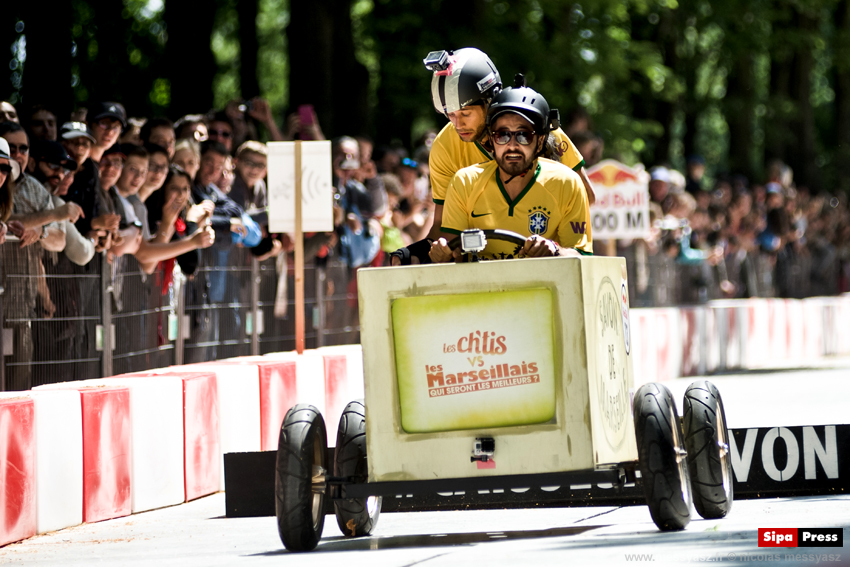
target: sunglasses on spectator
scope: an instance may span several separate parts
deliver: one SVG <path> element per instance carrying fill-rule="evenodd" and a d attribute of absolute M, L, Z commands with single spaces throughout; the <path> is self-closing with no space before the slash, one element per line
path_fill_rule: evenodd
<path fill-rule="evenodd" d="M 532 143 L 533 137 L 536 134 L 532 131 L 517 131 L 513 132 L 505 129 L 501 129 L 495 132 L 494 131 L 492 136 L 495 143 L 499 145 L 505 145 L 509 143 L 514 137 L 519 145 L 527 146 Z"/>
<path fill-rule="evenodd" d="M 57 164 L 50 163 L 46 163 L 47 166 L 51 171 L 56 172 L 60 171 L 60 170 L 67 174 L 71 172 L 71 170 L 61 165 Z"/>
<path fill-rule="evenodd" d="M 8 143 L 11 153 L 18 153 L 22 155 L 27 155 L 29 152 L 29 146 L 25 144 L 20 144 L 20 145 Z"/>
<path fill-rule="evenodd" d="M 153 165 L 149 165 L 148 171 L 151 173 L 158 174 L 164 172 L 168 169 L 168 165 L 159 165 L 151 164 Z"/>
<path fill-rule="evenodd" d="M 216 135 L 221 137 L 224 138 L 230 138 L 232 134 L 231 132 L 224 130 L 208 130 L 208 136 Z"/>
<path fill-rule="evenodd" d="M 12 169 L 10 165 L 8 164 L 0 164 L 0 173 L 7 174 L 11 173 Z"/>

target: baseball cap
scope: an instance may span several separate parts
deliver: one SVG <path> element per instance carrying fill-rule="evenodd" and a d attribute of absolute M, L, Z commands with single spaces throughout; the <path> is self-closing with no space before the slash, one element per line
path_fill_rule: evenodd
<path fill-rule="evenodd" d="M 126 158 L 126 154 L 125 154 L 121 144 L 116 143 L 109 148 L 103 153 L 102 157 L 110 155 L 116 154 L 120 156 L 124 159 Z"/>
<path fill-rule="evenodd" d="M 782 194 L 782 188 L 780 184 L 775 182 L 769 182 L 766 186 L 766 193 L 770 194 L 773 193 Z"/>
<path fill-rule="evenodd" d="M 662 181 L 670 184 L 671 180 L 670 171 L 666 167 L 662 166 L 657 166 L 650 170 L 650 181 Z"/>
<path fill-rule="evenodd" d="M 82 137 L 86 137 L 94 143 L 96 141 L 89 131 L 87 124 L 80 122 L 67 122 L 62 125 L 60 133 L 62 138 L 68 140 Z"/>
<path fill-rule="evenodd" d="M 67 153 L 61 143 L 54 141 L 42 141 L 37 142 L 33 147 L 31 151 L 31 156 L 37 161 L 44 161 L 51 164 L 61 166 L 69 170 L 77 170 L 77 163 Z"/>
<path fill-rule="evenodd" d="M 10 148 L 5 138 L 0 137 L 0 158 L 11 159 L 10 152 Z"/>
<path fill-rule="evenodd" d="M 105 118 L 112 118 L 119 121 L 122 125 L 122 127 L 126 127 L 127 121 L 126 112 L 124 108 L 120 103 L 114 102 L 103 102 L 94 105 L 89 112 L 89 121 L 92 122 Z"/>

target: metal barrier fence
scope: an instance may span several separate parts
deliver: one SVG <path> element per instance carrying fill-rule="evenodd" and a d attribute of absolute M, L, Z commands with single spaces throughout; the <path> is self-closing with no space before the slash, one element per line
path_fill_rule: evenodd
<path fill-rule="evenodd" d="M 259 263 L 243 248 L 203 250 L 198 270 L 187 279 L 176 266 L 170 278 L 163 262 L 153 274 L 145 274 L 133 256 L 120 257 L 111 263 L 99 254 L 86 266 L 76 266 L 62 253 L 46 252 L 37 244 L 24 248 L 13 237 L 0 247 L 2 258 L 2 296 L 3 362 L 0 366 L 0 390 L 24 390 L 44 384 L 101 377 L 183 363 L 200 362 L 245 355 L 295 349 L 293 274 L 284 257 Z M 359 342 L 356 287 L 349 271 L 342 263 L 332 260 L 326 263 L 305 265 L 305 293 L 307 313 L 306 348 Z"/>
<path fill-rule="evenodd" d="M 162 263 L 152 275 L 144 274 L 133 257 L 116 258 L 112 263 L 97 255 L 87 266 L 74 266 L 63 253 L 46 252 L 37 244 L 24 248 L 12 237 L 0 248 L 2 256 L 2 321 L 4 362 L 0 367 L 0 390 L 25 390 L 37 385 L 120 374 L 165 366 L 295 349 L 293 274 L 285 256 L 259 263 L 243 247 L 215 248 L 202 251 L 198 270 L 186 278 L 175 263 Z M 698 304 L 727 296 L 720 283 L 734 279 L 742 296 L 802 298 L 813 294 L 830 295 L 838 293 L 838 275 L 842 265 L 836 255 L 811 256 L 787 251 L 774 255 L 757 255 L 736 263 L 684 265 L 661 253 L 651 254 L 640 243 L 618 249 L 626 258 L 632 308 Z M 305 266 L 306 329 L 305 348 L 360 342 L 355 273 L 333 258 Z"/>

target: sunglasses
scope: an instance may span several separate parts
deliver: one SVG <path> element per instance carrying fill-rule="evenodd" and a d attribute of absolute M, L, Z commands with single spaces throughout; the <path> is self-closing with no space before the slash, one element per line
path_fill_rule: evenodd
<path fill-rule="evenodd" d="M 516 142 L 520 145 L 526 146 L 532 143 L 535 132 L 531 131 L 517 131 L 513 132 L 505 129 L 501 129 L 492 133 L 492 137 L 495 143 L 499 145 L 505 145 L 510 143 L 511 139 L 515 138 Z"/>
<path fill-rule="evenodd" d="M 214 135 L 219 136 L 223 138 L 230 138 L 232 134 L 228 131 L 222 130 L 208 130 L 208 136 L 210 136 Z"/>
<path fill-rule="evenodd" d="M 12 153 L 18 153 L 22 155 L 27 155 L 29 151 L 29 146 L 25 144 L 20 144 L 20 145 L 9 143 L 9 148 Z"/>
<path fill-rule="evenodd" d="M 66 175 L 71 172 L 71 170 L 61 165 L 57 164 L 50 163 L 46 163 L 47 166 L 51 171 L 56 172 L 63 171 Z"/>
<path fill-rule="evenodd" d="M 0 173 L 9 174 L 11 173 L 12 169 L 10 165 L 8 164 L 0 164 Z"/>

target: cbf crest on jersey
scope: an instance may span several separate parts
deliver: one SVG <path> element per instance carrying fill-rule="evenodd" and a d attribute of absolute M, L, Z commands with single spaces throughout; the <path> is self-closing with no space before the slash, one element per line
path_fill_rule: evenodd
<path fill-rule="evenodd" d="M 547 232 L 550 217 L 548 209 L 544 207 L 534 207 L 529 214 L 529 222 L 528 229 L 531 234 L 541 235 Z"/>

